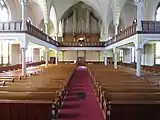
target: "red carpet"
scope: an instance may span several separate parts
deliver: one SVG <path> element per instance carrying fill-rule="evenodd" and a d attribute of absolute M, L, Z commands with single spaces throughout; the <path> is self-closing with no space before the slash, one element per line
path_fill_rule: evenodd
<path fill-rule="evenodd" d="M 58 120 L 104 120 L 102 112 L 98 102 L 97 101 L 95 94 L 94 94 L 91 82 L 91 79 L 89 74 L 85 67 L 78 66 L 80 67 L 77 67 L 75 72 L 68 86 L 68 93 L 67 93 L 63 102 L 63 104 L 60 110 Z"/>

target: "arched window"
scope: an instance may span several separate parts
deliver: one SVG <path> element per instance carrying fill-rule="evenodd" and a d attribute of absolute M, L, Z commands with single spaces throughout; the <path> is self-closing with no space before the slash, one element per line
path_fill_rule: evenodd
<path fill-rule="evenodd" d="M 160 6 L 158 6 L 156 12 L 156 21 L 160 21 Z"/>
<path fill-rule="evenodd" d="M 155 48 L 156 46 L 155 50 L 156 48 L 155 53 L 155 64 L 160 64 L 160 51 L 159 53 L 160 49 L 160 42 L 158 42 L 160 41 L 156 42 Z M 159 4 L 156 10 L 156 12 L 155 17 L 156 21 L 160 21 L 160 4 Z"/>
<path fill-rule="evenodd" d="M 0 17 L 0 21 L 3 22 L 10 20 L 9 19 L 9 11 L 6 4 L 5 4 L 4 0 L 0 0 L 0 16 L 2 16 L 4 17 Z"/>
<path fill-rule="evenodd" d="M 6 40 L 4 41 L 1 40 L 0 43 L 0 64 L 9 64 L 10 62 L 10 58 L 8 57 L 10 57 L 9 55 L 10 51 L 9 53 L 10 49 L 9 51 L 10 47 L 10 43 L 7 41 Z M 7 6 L 4 0 L 0 0 L 0 22 L 4 22 L 9 21 L 9 11 Z"/>

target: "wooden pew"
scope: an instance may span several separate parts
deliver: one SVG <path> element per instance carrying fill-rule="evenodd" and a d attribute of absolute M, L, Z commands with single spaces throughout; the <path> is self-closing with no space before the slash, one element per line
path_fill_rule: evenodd
<path fill-rule="evenodd" d="M 5 114 L 0 114 L 0 119 L 7 120 L 13 120 L 11 119 L 18 120 L 45 120 L 49 120 L 53 119 L 53 115 L 55 118 L 62 101 L 62 97 L 61 97 L 64 92 L 69 80 L 73 73 L 75 68 L 75 65 L 60 65 L 56 66 L 49 67 L 41 72 L 39 74 L 35 76 L 25 77 L 20 79 L 16 79 L 12 82 L 11 80 L 10 82 L 10 78 L 6 78 L 6 86 L 0 86 L 0 112 L 4 112 L 5 110 Z"/>
<path fill-rule="evenodd" d="M 150 119 L 159 120 L 160 118 L 157 111 L 159 111 L 160 109 L 160 89 L 151 84 L 151 82 L 147 80 L 143 80 L 140 78 L 138 78 L 131 74 L 117 70 L 114 70 L 111 66 L 107 67 L 95 65 L 88 65 L 89 71 L 90 71 L 90 75 L 93 75 L 92 79 L 95 90 L 100 102 L 101 102 L 102 110 L 103 108 L 106 114 L 106 119 L 115 120 L 139 120 Z"/>

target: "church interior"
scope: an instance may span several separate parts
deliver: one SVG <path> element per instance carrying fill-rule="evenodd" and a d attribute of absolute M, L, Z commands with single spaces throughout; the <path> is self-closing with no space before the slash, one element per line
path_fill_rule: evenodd
<path fill-rule="evenodd" d="M 160 120 L 160 30 L 160 0 L 0 0 L 0 120 Z"/>

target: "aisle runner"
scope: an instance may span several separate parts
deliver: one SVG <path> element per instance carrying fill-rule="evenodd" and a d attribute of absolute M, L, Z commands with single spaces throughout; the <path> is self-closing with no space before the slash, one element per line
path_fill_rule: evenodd
<path fill-rule="evenodd" d="M 101 108 L 100 107 L 92 88 L 91 79 L 89 74 L 85 67 L 79 66 L 76 70 L 72 78 L 68 87 L 69 90 L 67 94 L 62 107 L 60 110 L 59 119 L 57 120 L 104 120 Z"/>

